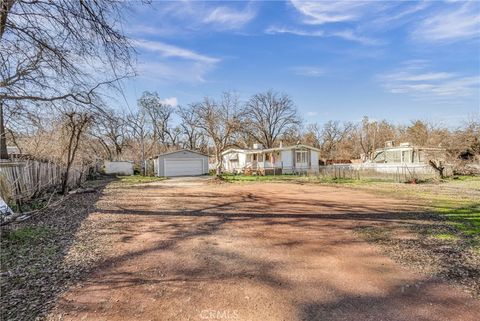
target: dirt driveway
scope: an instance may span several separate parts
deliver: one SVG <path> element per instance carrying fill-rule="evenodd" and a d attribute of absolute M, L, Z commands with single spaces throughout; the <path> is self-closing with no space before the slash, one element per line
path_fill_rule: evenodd
<path fill-rule="evenodd" d="M 55 320 L 260 320 L 389 320 L 478 320 L 480 304 L 459 290 L 438 280 L 409 272 L 380 253 L 377 248 L 359 239 L 353 231 L 359 225 L 392 222 L 400 218 L 400 212 L 416 210 L 402 201 L 376 197 L 359 191 L 323 186 L 271 183 L 241 184 L 213 184 L 198 180 L 180 179 L 134 186 L 126 186 L 107 189 L 90 219 L 111 221 L 102 233 L 110 233 L 115 240 L 108 260 L 96 269 L 86 281 L 63 296 L 48 319 Z"/>

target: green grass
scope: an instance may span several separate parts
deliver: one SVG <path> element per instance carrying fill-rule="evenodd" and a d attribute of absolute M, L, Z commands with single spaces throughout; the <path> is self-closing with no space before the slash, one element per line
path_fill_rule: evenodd
<path fill-rule="evenodd" d="M 461 205 L 457 202 L 452 201 L 447 199 L 437 203 L 433 207 L 434 211 L 451 221 L 459 230 L 466 234 L 471 235 L 476 235 L 480 236 L 480 202 L 472 202 L 466 201 L 461 203 Z"/>
<path fill-rule="evenodd" d="M 249 182 L 266 181 L 292 181 L 300 179 L 300 177 L 295 175 L 267 175 L 261 176 L 263 175 L 236 175 L 224 174 L 221 178 L 227 181 Z"/>
<path fill-rule="evenodd" d="M 455 177 L 446 179 L 444 182 L 452 186 L 461 186 L 467 188 L 471 188 L 475 190 L 480 190 L 480 176 L 457 176 Z"/>
<path fill-rule="evenodd" d="M 6 240 L 15 243 L 33 243 L 43 238 L 48 236 L 51 232 L 49 228 L 43 227 L 25 227 L 5 233 Z"/>
<path fill-rule="evenodd" d="M 238 175 L 224 174 L 221 179 L 231 182 L 288 182 L 307 183 L 330 184 L 345 184 L 358 185 L 371 183 L 377 180 L 373 180 L 365 179 L 360 180 L 345 178 L 337 178 L 323 177 L 300 175 L 287 174 L 279 175 Z"/>
<path fill-rule="evenodd" d="M 455 182 L 456 181 L 462 182 L 463 181 L 467 181 L 480 182 L 480 176 L 474 176 L 458 175 L 460 176 L 455 176 L 451 178 L 447 178 L 446 180 Z"/>
<path fill-rule="evenodd" d="M 480 201 L 475 198 L 476 194 L 468 195 L 472 188 L 469 184 L 462 184 L 461 181 L 447 181 L 447 182 L 429 185 L 424 189 L 422 185 L 420 190 L 407 186 L 404 190 L 396 190 L 395 194 L 401 197 L 420 200 L 425 206 L 429 210 L 452 222 L 453 225 L 462 232 L 468 235 L 474 235 L 480 237 Z M 444 192 L 439 188 L 443 185 L 446 186 L 458 185 L 462 188 L 455 193 L 448 190 Z M 477 182 L 477 180 L 466 180 L 466 182 Z"/>
<path fill-rule="evenodd" d="M 438 233 L 436 234 L 432 234 L 431 237 L 441 240 L 448 241 L 456 241 L 460 238 L 454 234 L 450 233 Z"/>
<path fill-rule="evenodd" d="M 415 185 L 389 182 L 375 182 L 371 184 L 357 184 L 350 184 L 354 187 L 358 187 L 376 193 L 392 197 L 409 199 L 424 206 L 428 210 L 445 218 L 462 233 L 473 236 L 480 242 L 480 177 L 464 176 L 446 179 L 440 182 L 427 182 Z"/>
<path fill-rule="evenodd" d="M 117 176 L 119 179 L 121 183 L 130 184 L 134 184 L 147 183 L 165 180 L 167 178 L 162 177 L 150 176 L 132 175 L 134 176 Z"/>
<path fill-rule="evenodd" d="M 289 182 L 302 183 L 329 184 L 341 184 L 348 187 L 363 189 L 371 192 L 397 198 L 403 198 L 411 200 L 415 200 L 429 210 L 445 218 L 462 233 L 478 238 L 480 243 L 480 202 L 478 197 L 480 189 L 480 177 L 466 176 L 462 176 L 446 179 L 440 182 L 423 182 L 416 184 L 395 183 L 393 182 L 370 179 L 363 179 L 359 180 L 351 179 L 340 179 L 324 178 L 312 176 L 284 175 L 246 176 L 247 175 L 222 175 L 223 179 L 232 182 Z M 434 237 L 453 240 L 455 237 L 453 234 L 449 236 L 439 235 Z"/>

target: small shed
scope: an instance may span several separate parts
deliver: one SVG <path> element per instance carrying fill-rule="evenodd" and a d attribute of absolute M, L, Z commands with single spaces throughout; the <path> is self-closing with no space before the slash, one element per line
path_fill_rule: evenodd
<path fill-rule="evenodd" d="M 182 149 L 177 151 L 161 154 L 154 160 L 155 175 L 163 177 L 186 176 L 195 176 L 208 174 L 208 156 L 198 152 L 186 149 Z"/>
<path fill-rule="evenodd" d="M 134 173 L 133 162 L 131 161 L 106 161 L 105 160 L 104 165 L 105 174 L 129 175 L 133 175 Z"/>

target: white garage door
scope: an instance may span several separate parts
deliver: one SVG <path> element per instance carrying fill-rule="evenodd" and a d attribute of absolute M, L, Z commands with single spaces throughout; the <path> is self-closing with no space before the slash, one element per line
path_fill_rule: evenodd
<path fill-rule="evenodd" d="M 203 164 L 202 159 L 165 159 L 165 176 L 186 176 L 203 175 Z"/>

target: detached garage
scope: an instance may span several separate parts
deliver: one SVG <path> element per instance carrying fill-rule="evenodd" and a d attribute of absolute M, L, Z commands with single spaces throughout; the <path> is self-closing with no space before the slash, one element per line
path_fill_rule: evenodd
<path fill-rule="evenodd" d="M 178 151 L 162 154 L 155 159 L 154 166 L 155 172 L 157 176 L 167 177 L 182 176 L 195 176 L 208 174 L 208 156 L 195 151 L 185 149 Z"/>

